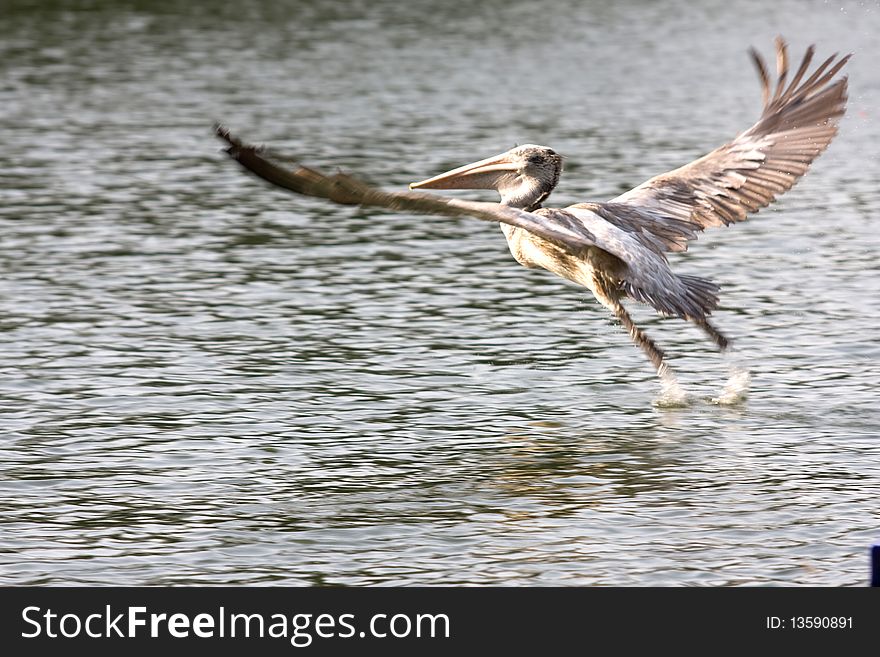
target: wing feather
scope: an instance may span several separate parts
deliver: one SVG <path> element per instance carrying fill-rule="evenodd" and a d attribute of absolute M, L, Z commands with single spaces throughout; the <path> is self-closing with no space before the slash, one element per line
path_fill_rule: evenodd
<path fill-rule="evenodd" d="M 739 222 L 773 202 L 777 196 L 791 188 L 807 171 L 811 163 L 826 149 L 837 132 L 839 121 L 845 111 L 847 96 L 847 77 L 834 78 L 851 56 L 839 57 L 835 54 L 825 60 L 805 79 L 814 55 L 814 46 L 809 47 L 791 81 L 787 83 L 789 63 L 786 43 L 780 38 L 776 40 L 777 77 L 774 89 L 764 60 L 753 48 L 750 52 L 756 66 L 762 89 L 763 111 L 757 122 L 730 142 L 685 166 L 657 176 L 604 204 L 580 204 L 593 209 L 599 205 L 621 222 L 635 227 L 644 234 L 662 232 L 666 236 L 661 241 L 667 251 L 680 251 L 705 228 Z M 623 218 L 619 215 L 624 207 L 629 208 Z"/>
<path fill-rule="evenodd" d="M 419 192 L 387 192 L 372 186 L 344 173 L 326 175 L 316 170 L 301 166 L 292 170 L 283 167 L 269 159 L 264 149 L 242 143 L 223 126 L 217 125 L 215 129 L 217 135 L 229 144 L 226 152 L 243 167 L 260 178 L 279 187 L 304 195 L 326 199 L 342 204 L 380 207 L 392 210 L 460 217 L 468 216 L 485 221 L 504 223 L 521 228 L 571 252 L 578 253 L 595 245 L 593 236 L 581 223 L 564 221 L 554 216 L 543 216 L 497 203 L 468 201 Z"/>

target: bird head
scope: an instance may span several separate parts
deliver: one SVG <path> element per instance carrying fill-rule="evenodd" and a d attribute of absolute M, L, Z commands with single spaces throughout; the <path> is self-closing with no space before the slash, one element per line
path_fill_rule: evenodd
<path fill-rule="evenodd" d="M 562 157 L 550 148 L 531 144 L 526 144 L 492 157 L 459 167 L 439 175 L 409 185 L 410 189 L 494 189 L 498 191 L 504 204 L 528 210 L 536 209 L 550 194 L 558 182 L 562 169 Z"/>

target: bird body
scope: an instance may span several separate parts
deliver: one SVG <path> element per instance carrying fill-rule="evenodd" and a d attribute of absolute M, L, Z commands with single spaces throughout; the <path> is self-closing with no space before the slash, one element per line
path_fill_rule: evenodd
<path fill-rule="evenodd" d="M 674 297 L 682 296 L 675 275 L 664 257 L 648 248 L 635 237 L 607 222 L 591 211 L 578 208 L 567 208 L 563 211 L 542 209 L 537 212 L 542 216 L 563 212 L 572 220 L 577 221 L 601 243 L 603 247 L 594 246 L 575 252 L 538 237 L 521 228 L 502 225 L 512 256 L 521 264 L 529 268 L 542 268 L 570 281 L 589 288 L 599 300 L 606 283 L 616 284 L 628 277 L 651 282 L 658 290 L 671 292 Z"/>
<path fill-rule="evenodd" d="M 329 176 L 303 166 L 291 171 L 271 162 L 259 148 L 243 144 L 220 125 L 216 133 L 229 144 L 227 153 L 255 175 L 288 190 L 337 202 L 419 213 L 469 217 L 500 223 L 513 257 L 524 267 L 544 269 L 591 290 L 596 299 L 614 314 L 663 378 L 672 376 L 661 349 L 635 324 L 621 302 L 627 298 L 650 305 L 661 314 L 681 317 L 702 329 L 722 351 L 729 347 L 729 340 L 707 319 L 717 306 L 719 287 L 704 278 L 673 273 L 666 253 L 684 251 L 704 228 L 740 222 L 792 187 L 835 136 L 846 105 L 847 77 L 834 78 L 849 58 L 829 57 L 807 76 L 814 52 L 811 45 L 790 82 L 787 47 L 781 38 L 776 41 L 777 80 L 774 88 L 762 57 L 751 50 L 763 88 L 763 112 L 755 124 L 728 143 L 679 168 L 653 178 L 610 201 L 580 203 L 564 208 L 542 207 L 561 177 L 563 158 L 549 147 L 527 144 L 410 185 L 410 189 L 494 189 L 502 196 L 499 203 L 471 201 L 415 191 L 387 193 L 340 172 Z"/>

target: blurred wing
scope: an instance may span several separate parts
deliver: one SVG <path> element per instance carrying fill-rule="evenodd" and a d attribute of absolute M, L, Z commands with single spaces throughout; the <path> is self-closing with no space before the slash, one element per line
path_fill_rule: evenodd
<path fill-rule="evenodd" d="M 580 204 L 625 230 L 638 233 L 645 242 L 658 251 L 683 251 L 703 228 L 738 222 L 774 201 L 778 195 L 788 190 L 805 174 L 813 160 L 825 150 L 837 132 L 839 119 L 844 114 L 847 97 L 847 80 L 845 76 L 832 83 L 833 79 L 851 55 L 838 59 L 836 54 L 830 57 L 805 79 L 815 49 L 810 46 L 790 83 L 786 86 L 789 69 L 786 43 L 779 37 L 776 42 L 778 79 L 773 90 L 765 62 L 754 49 L 750 51 L 758 70 L 763 90 L 763 113 L 756 123 L 729 143 L 682 167 L 653 178 L 607 203 Z"/>
<path fill-rule="evenodd" d="M 578 222 L 559 220 L 495 203 L 467 201 L 418 192 L 386 192 L 342 173 L 327 175 L 305 167 L 288 170 L 269 160 L 259 148 L 244 144 L 230 134 L 226 128 L 218 125 L 215 129 L 218 136 L 229 143 L 228 154 L 253 174 L 275 185 L 303 195 L 328 199 L 335 203 L 379 207 L 399 211 L 460 217 L 466 216 L 497 223 L 504 223 L 521 228 L 559 246 L 576 253 L 594 245 L 592 234 Z"/>

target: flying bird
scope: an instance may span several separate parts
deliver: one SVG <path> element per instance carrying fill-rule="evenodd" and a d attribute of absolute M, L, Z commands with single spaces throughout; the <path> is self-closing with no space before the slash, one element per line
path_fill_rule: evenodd
<path fill-rule="evenodd" d="M 563 208 L 542 207 L 561 177 L 563 158 L 549 147 L 527 144 L 409 185 L 410 189 L 495 189 L 500 195 L 500 202 L 478 202 L 416 191 L 383 191 L 344 173 L 327 174 L 302 166 L 290 169 L 273 161 L 263 148 L 242 143 L 221 125 L 214 126 L 218 136 L 228 143 L 227 153 L 249 171 L 270 183 L 303 195 L 324 198 L 337 203 L 379 207 L 402 212 L 471 217 L 500 224 L 513 257 L 526 268 L 540 267 L 585 287 L 619 320 L 662 378 L 673 377 L 660 348 L 633 320 L 621 302 L 627 298 L 652 306 L 660 315 L 681 317 L 701 328 L 722 352 L 732 343 L 708 319 L 717 306 L 719 286 L 704 278 L 673 273 L 665 254 L 685 250 L 704 228 L 741 222 L 791 188 L 834 138 L 847 101 L 847 76 L 835 77 L 851 56 L 832 55 L 810 73 L 815 47 L 810 45 L 791 79 L 786 41 L 777 37 L 775 85 L 759 52 L 749 49 L 763 88 L 763 110 L 756 123 L 727 143 L 684 166 L 659 175 L 609 201 L 583 202 Z"/>

